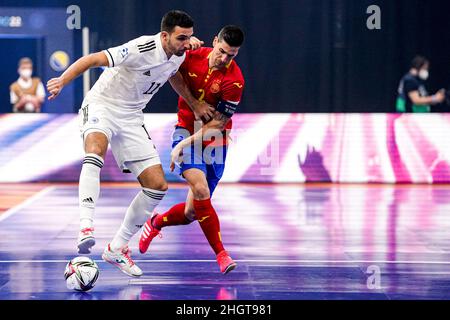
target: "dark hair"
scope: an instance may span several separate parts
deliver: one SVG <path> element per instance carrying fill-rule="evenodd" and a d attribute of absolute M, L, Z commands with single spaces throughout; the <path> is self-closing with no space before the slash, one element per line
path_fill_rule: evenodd
<path fill-rule="evenodd" d="M 414 57 L 414 58 L 411 63 L 411 67 L 415 69 L 420 70 L 425 64 L 429 64 L 429 61 L 423 56 L 417 55 L 419 56 Z"/>
<path fill-rule="evenodd" d="M 224 40 L 229 46 L 234 47 L 240 47 L 244 41 L 244 34 L 242 30 L 238 26 L 232 25 L 228 25 L 224 27 L 223 27 L 219 33 L 218 36 L 219 41 L 223 41 Z"/>
<path fill-rule="evenodd" d="M 161 31 L 165 31 L 169 33 L 172 33 L 175 27 L 178 26 L 184 28 L 190 28 L 194 26 L 194 22 L 192 18 L 186 13 L 182 11 L 177 10 L 174 10 L 167 12 L 163 17 L 161 21 Z"/>

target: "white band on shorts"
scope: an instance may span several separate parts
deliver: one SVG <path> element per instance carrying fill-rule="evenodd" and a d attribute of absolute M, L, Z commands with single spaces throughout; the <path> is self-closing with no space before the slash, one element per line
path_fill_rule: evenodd
<path fill-rule="evenodd" d="M 159 156 L 156 156 L 151 158 L 142 160 L 134 161 L 125 161 L 124 166 L 132 172 L 135 176 L 135 177 L 139 177 L 139 176 L 144 170 L 148 168 L 156 165 L 160 165 L 161 163 Z"/>

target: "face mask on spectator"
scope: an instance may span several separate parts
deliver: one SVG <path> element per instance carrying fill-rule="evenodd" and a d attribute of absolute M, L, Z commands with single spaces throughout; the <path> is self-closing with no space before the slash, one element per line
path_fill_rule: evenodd
<path fill-rule="evenodd" d="M 429 76 L 429 71 L 425 69 L 423 69 L 419 71 L 419 78 L 421 78 L 423 80 L 427 80 Z"/>
<path fill-rule="evenodd" d="M 27 79 L 31 78 L 32 73 L 32 69 L 20 69 L 19 72 L 20 76 L 23 78 Z"/>

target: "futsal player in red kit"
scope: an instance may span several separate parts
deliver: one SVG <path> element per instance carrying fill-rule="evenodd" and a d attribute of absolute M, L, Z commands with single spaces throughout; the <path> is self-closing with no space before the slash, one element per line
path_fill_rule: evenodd
<path fill-rule="evenodd" d="M 141 254 L 146 252 L 153 238 L 159 234 L 161 229 L 168 226 L 185 225 L 198 221 L 208 241 L 215 253 L 221 272 L 225 274 L 234 269 L 236 264 L 224 248 L 221 237 L 218 216 L 211 202 L 211 197 L 224 171 L 228 137 L 232 124 L 231 118 L 241 99 L 244 86 L 244 80 L 240 69 L 234 60 L 244 40 L 244 34 L 238 26 L 229 25 L 224 27 L 214 39 L 212 48 L 205 47 L 187 52 L 185 60 L 179 69 L 177 76 L 170 78 L 171 85 L 180 96 L 178 103 L 178 122 L 174 131 L 171 158 L 171 170 L 173 171 L 176 163 L 180 173 L 186 180 L 190 188 L 186 201 L 175 205 L 163 214 L 154 214 L 145 224 L 139 243 L 139 247 Z M 208 136 L 215 136 L 209 140 Z"/>

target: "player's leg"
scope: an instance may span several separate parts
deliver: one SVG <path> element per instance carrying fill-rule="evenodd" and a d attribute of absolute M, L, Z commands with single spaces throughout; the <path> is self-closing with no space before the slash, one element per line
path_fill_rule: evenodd
<path fill-rule="evenodd" d="M 212 248 L 216 254 L 224 250 L 220 235 L 220 226 L 217 214 L 211 204 L 210 193 L 205 173 L 203 171 L 196 168 L 192 168 L 183 172 L 183 175 L 188 183 L 193 195 L 192 205 L 194 209 L 195 216 L 203 230 Z"/>
<path fill-rule="evenodd" d="M 124 220 L 118 232 L 111 243 L 112 249 L 117 249 L 126 245 L 134 234 L 136 234 L 139 230 L 150 217 L 157 206 L 165 195 L 168 187 L 165 179 L 163 170 L 161 165 L 156 165 L 146 169 L 139 175 L 138 179 L 141 185 L 142 189 L 136 196 L 128 209 Z M 127 164 L 132 171 L 132 165 Z"/>
<path fill-rule="evenodd" d="M 193 194 L 193 200 L 192 200 L 196 218 L 198 221 L 202 230 L 215 253 L 221 272 L 225 274 L 234 269 L 237 265 L 228 254 L 223 245 L 220 232 L 220 224 L 218 216 L 211 202 L 211 197 L 212 191 L 210 187 L 214 188 L 217 184 L 218 180 L 212 184 L 207 180 L 207 177 L 203 171 L 195 168 L 186 170 L 183 174 L 191 189 Z"/>
<path fill-rule="evenodd" d="M 151 242 L 156 236 L 160 235 L 160 231 L 163 227 L 179 225 L 185 225 L 190 223 L 194 220 L 195 216 L 193 212 L 193 204 L 188 202 L 189 203 L 180 203 L 173 206 L 166 212 L 162 214 L 154 214 L 153 217 L 149 218 L 145 224 L 139 242 L 139 249 L 141 253 L 146 253 Z M 196 159 L 195 159 L 194 147 L 188 146 L 183 151 L 183 161 L 177 168 L 180 175 L 186 170 L 193 167 L 203 168 L 206 172 L 205 166 L 202 162 L 201 155 Z M 181 131 L 189 133 L 184 128 L 178 128 L 174 131 L 172 139 L 173 139 L 172 148 L 173 148 L 185 138 L 185 134 L 180 133 Z M 193 195 L 189 192 L 188 198 Z"/>
<path fill-rule="evenodd" d="M 189 190 L 186 202 L 180 203 L 175 205 L 170 208 L 167 212 L 160 214 L 155 213 L 151 218 L 147 219 L 142 232 L 139 242 L 139 249 L 141 253 L 145 253 L 148 249 L 151 242 L 156 236 L 161 235 L 160 231 L 164 227 L 180 225 L 186 225 L 192 223 L 195 219 L 195 215 L 193 205 L 193 195 L 191 190 Z"/>
<path fill-rule="evenodd" d="M 132 236 L 136 234 L 151 215 L 155 208 L 163 198 L 166 193 L 168 187 L 165 179 L 163 170 L 161 164 L 151 165 L 153 160 L 143 160 L 145 161 L 126 162 L 126 166 L 134 173 L 138 176 L 138 181 L 140 182 L 142 189 L 136 196 L 127 210 L 124 220 L 115 236 L 104 253 L 103 258 L 107 261 L 116 265 L 125 273 L 132 276 L 140 276 L 142 273 L 141 269 L 135 265 L 130 256 L 128 244 Z"/>
<path fill-rule="evenodd" d="M 111 142 L 111 147 L 115 158 L 118 164 L 121 168 L 126 167 L 132 172 L 141 184 L 141 189 L 131 203 L 126 212 L 125 217 L 118 231 L 111 242 L 104 251 L 103 258 L 119 267 L 124 272 L 133 276 L 141 276 L 142 270 L 136 266 L 130 256 L 130 252 L 128 249 L 128 243 L 133 235 L 139 230 L 152 213 L 154 209 L 163 198 L 167 190 L 167 183 L 165 179 L 158 153 L 144 125 L 129 126 L 131 122 L 139 123 L 141 116 L 130 115 L 128 119 L 126 114 L 118 122 L 122 120 L 127 120 L 127 122 L 119 123 L 121 127 L 120 131 Z"/>
<path fill-rule="evenodd" d="M 94 228 L 93 223 L 95 207 L 99 197 L 100 189 L 100 172 L 104 163 L 104 159 L 108 145 L 108 138 L 104 132 L 91 130 L 86 132 L 84 142 L 85 156 L 79 180 L 79 198 L 80 220 L 80 230 L 78 240 L 78 252 L 82 254 L 86 254 L 90 253 L 91 247 L 95 245 L 95 239 L 93 235 Z"/>
<path fill-rule="evenodd" d="M 192 223 L 195 219 L 195 214 L 193 206 L 193 194 L 191 190 L 189 190 L 186 202 L 179 203 L 173 206 L 167 211 L 161 214 L 156 214 L 151 218 L 152 226 L 160 230 L 165 227 L 171 226 L 182 225 L 186 225 Z"/>

